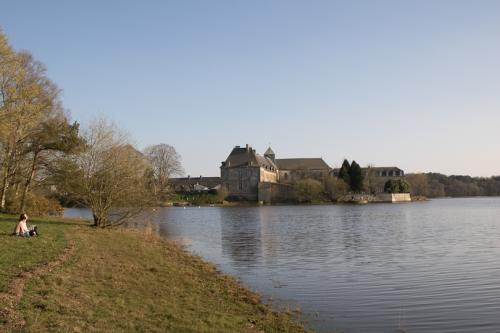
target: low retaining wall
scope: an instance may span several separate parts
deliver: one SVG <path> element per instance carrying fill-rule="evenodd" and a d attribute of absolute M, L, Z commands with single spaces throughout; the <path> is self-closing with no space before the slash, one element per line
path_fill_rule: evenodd
<path fill-rule="evenodd" d="M 387 202 L 391 203 L 406 202 L 411 202 L 411 198 L 410 193 L 381 193 L 376 195 L 374 202 Z"/>

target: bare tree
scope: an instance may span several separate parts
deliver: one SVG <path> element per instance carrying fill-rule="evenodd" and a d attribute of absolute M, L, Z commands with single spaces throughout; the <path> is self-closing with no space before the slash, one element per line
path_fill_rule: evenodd
<path fill-rule="evenodd" d="M 168 181 L 172 176 L 181 175 L 184 173 L 181 163 L 181 157 L 177 152 L 173 146 L 164 143 L 150 146 L 144 149 L 144 154 L 150 164 L 149 176 L 150 180 L 149 183 L 155 195 L 159 200 L 163 199 L 168 192 Z"/>
<path fill-rule="evenodd" d="M 370 164 L 366 167 L 365 172 L 364 183 L 364 187 L 367 192 L 371 194 L 376 194 L 379 190 L 381 186 L 383 186 L 378 178 L 377 173 L 372 164 Z"/>
<path fill-rule="evenodd" d="M 147 164 L 142 154 L 133 148 L 122 134 L 115 127 L 104 120 L 100 120 L 93 123 L 83 135 L 86 142 L 86 147 L 85 151 L 71 158 L 66 159 L 59 167 L 58 176 L 58 182 L 71 198 L 92 210 L 95 226 L 102 227 L 115 226 L 123 223 L 129 218 L 141 213 L 151 202 L 149 192 L 146 188 L 144 175 L 147 168 Z"/>
<path fill-rule="evenodd" d="M 341 179 L 337 177 L 329 177 L 324 181 L 325 190 L 331 200 L 337 200 L 348 193 L 349 191 L 349 185 L 347 184 Z"/>
<path fill-rule="evenodd" d="M 426 175 L 421 173 L 417 174 L 409 174 L 405 177 L 408 182 L 411 186 L 411 194 L 417 196 L 427 196 L 428 194 L 429 183 Z"/>

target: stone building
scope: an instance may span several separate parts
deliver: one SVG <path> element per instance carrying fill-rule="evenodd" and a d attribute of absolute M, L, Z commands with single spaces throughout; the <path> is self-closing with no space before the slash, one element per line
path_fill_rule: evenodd
<path fill-rule="evenodd" d="M 321 158 L 293 158 L 277 159 L 273 150 L 269 147 L 263 155 L 258 154 L 248 143 L 245 147 L 235 146 L 226 160 L 221 163 L 220 170 L 220 177 L 199 177 L 175 178 L 170 180 L 172 188 L 177 192 L 198 192 L 202 189 L 215 189 L 224 186 L 228 192 L 227 200 L 243 201 L 284 202 L 293 200 L 294 190 L 291 184 L 302 179 L 315 179 L 322 182 L 328 177 L 338 175 L 339 169 L 333 169 Z M 387 179 L 404 177 L 404 171 L 396 167 L 370 167 L 361 169 L 365 172 L 365 180 L 371 192 L 383 192 L 383 185 Z"/>
<path fill-rule="evenodd" d="M 275 184 L 287 185 L 301 179 L 310 178 L 321 180 L 325 179 L 330 174 L 331 169 L 322 158 L 302 158 L 276 159 L 276 155 L 271 148 L 267 149 L 263 156 L 258 153 L 247 144 L 244 148 L 237 146 L 232 150 L 226 161 L 222 162 L 221 169 L 221 177 L 222 185 L 226 187 L 229 193 L 229 200 L 246 200 L 255 201 L 264 196 L 262 191 L 271 191 L 277 195 L 281 193 L 288 193 L 291 191 L 283 187 L 270 185 Z"/>
<path fill-rule="evenodd" d="M 371 166 L 369 167 L 362 168 L 364 178 L 365 188 L 369 193 L 376 194 L 384 192 L 384 186 L 387 180 L 392 179 L 404 179 L 404 171 L 397 167 L 377 167 Z M 332 176 L 338 176 L 340 168 L 336 168 L 332 170 Z"/>
<path fill-rule="evenodd" d="M 287 159 L 277 159 L 276 161 L 279 171 L 280 183 L 289 184 L 299 180 L 308 178 L 322 181 L 330 175 L 331 169 L 322 158 L 291 158 Z"/>
<path fill-rule="evenodd" d="M 404 177 L 404 171 L 397 167 L 371 167 L 367 168 L 363 168 L 364 171 L 367 172 L 371 169 L 377 176 L 385 178 L 400 178 Z"/>
<path fill-rule="evenodd" d="M 374 176 L 387 179 L 398 179 L 404 177 L 404 171 L 397 167 L 367 167 L 362 169 L 365 178 L 370 176 Z M 336 168 L 332 170 L 332 174 L 337 177 L 341 168 Z"/>
<path fill-rule="evenodd" d="M 244 148 L 237 146 L 233 149 L 225 161 L 220 166 L 222 186 L 225 186 L 229 193 L 228 199 L 233 200 L 243 200 L 258 201 L 258 194 L 259 184 L 264 182 L 277 183 L 279 179 L 278 169 L 274 161 L 271 157 L 257 154 L 255 150 L 247 144 Z"/>

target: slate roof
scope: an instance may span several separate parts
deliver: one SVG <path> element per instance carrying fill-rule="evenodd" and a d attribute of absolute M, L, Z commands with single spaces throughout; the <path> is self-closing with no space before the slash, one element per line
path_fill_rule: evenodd
<path fill-rule="evenodd" d="M 170 178 L 169 181 L 172 182 L 190 182 L 194 184 L 195 183 L 201 183 L 216 182 L 220 182 L 222 178 L 218 177 L 179 177 L 177 178 Z"/>
<path fill-rule="evenodd" d="M 256 154 L 256 157 L 258 162 L 260 166 L 269 167 L 267 168 L 271 167 L 275 169 L 277 169 L 277 166 L 272 159 L 267 157 L 268 156 L 262 156 L 258 154 Z"/>
<path fill-rule="evenodd" d="M 377 171 L 403 171 L 403 170 L 397 167 L 392 166 L 390 167 L 378 167 L 362 168 L 363 170 L 367 169 L 371 169 Z"/>
<path fill-rule="evenodd" d="M 255 150 L 250 147 L 247 148 L 235 147 L 232 151 L 228 157 L 225 162 L 226 167 L 251 166 L 258 166 L 270 168 L 277 168 L 276 164 L 269 158 L 260 155 L 255 152 Z"/>
<path fill-rule="evenodd" d="M 192 191 L 204 191 L 211 188 L 217 188 L 222 182 L 220 177 L 203 177 L 189 177 L 173 178 L 169 179 L 170 185 L 175 191 L 189 192 Z"/>
<path fill-rule="evenodd" d="M 377 172 L 384 171 L 388 172 L 393 171 L 401 171 L 401 172 L 405 171 L 397 167 L 391 166 L 393 167 L 368 167 L 370 168 L 365 167 L 361 168 L 364 173 L 365 171 L 365 173 L 369 170 L 373 170 Z M 340 168 L 334 168 L 333 170 L 333 174 L 336 175 L 338 175 Z"/>
<path fill-rule="evenodd" d="M 269 147 L 264 154 L 264 156 L 269 155 L 275 155 L 274 151 L 270 148 L 272 147 Z"/>
<path fill-rule="evenodd" d="M 326 169 L 330 170 L 331 169 L 325 161 L 321 158 L 289 158 L 287 159 L 276 159 L 276 163 L 279 169 L 286 170 L 319 170 Z"/>

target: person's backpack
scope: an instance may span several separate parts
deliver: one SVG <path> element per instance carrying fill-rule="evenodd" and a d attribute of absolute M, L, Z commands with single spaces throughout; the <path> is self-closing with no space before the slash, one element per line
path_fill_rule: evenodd
<path fill-rule="evenodd" d="M 31 225 L 29 228 L 29 232 L 30 236 L 39 236 L 39 232 L 37 226 L 35 225 Z"/>

